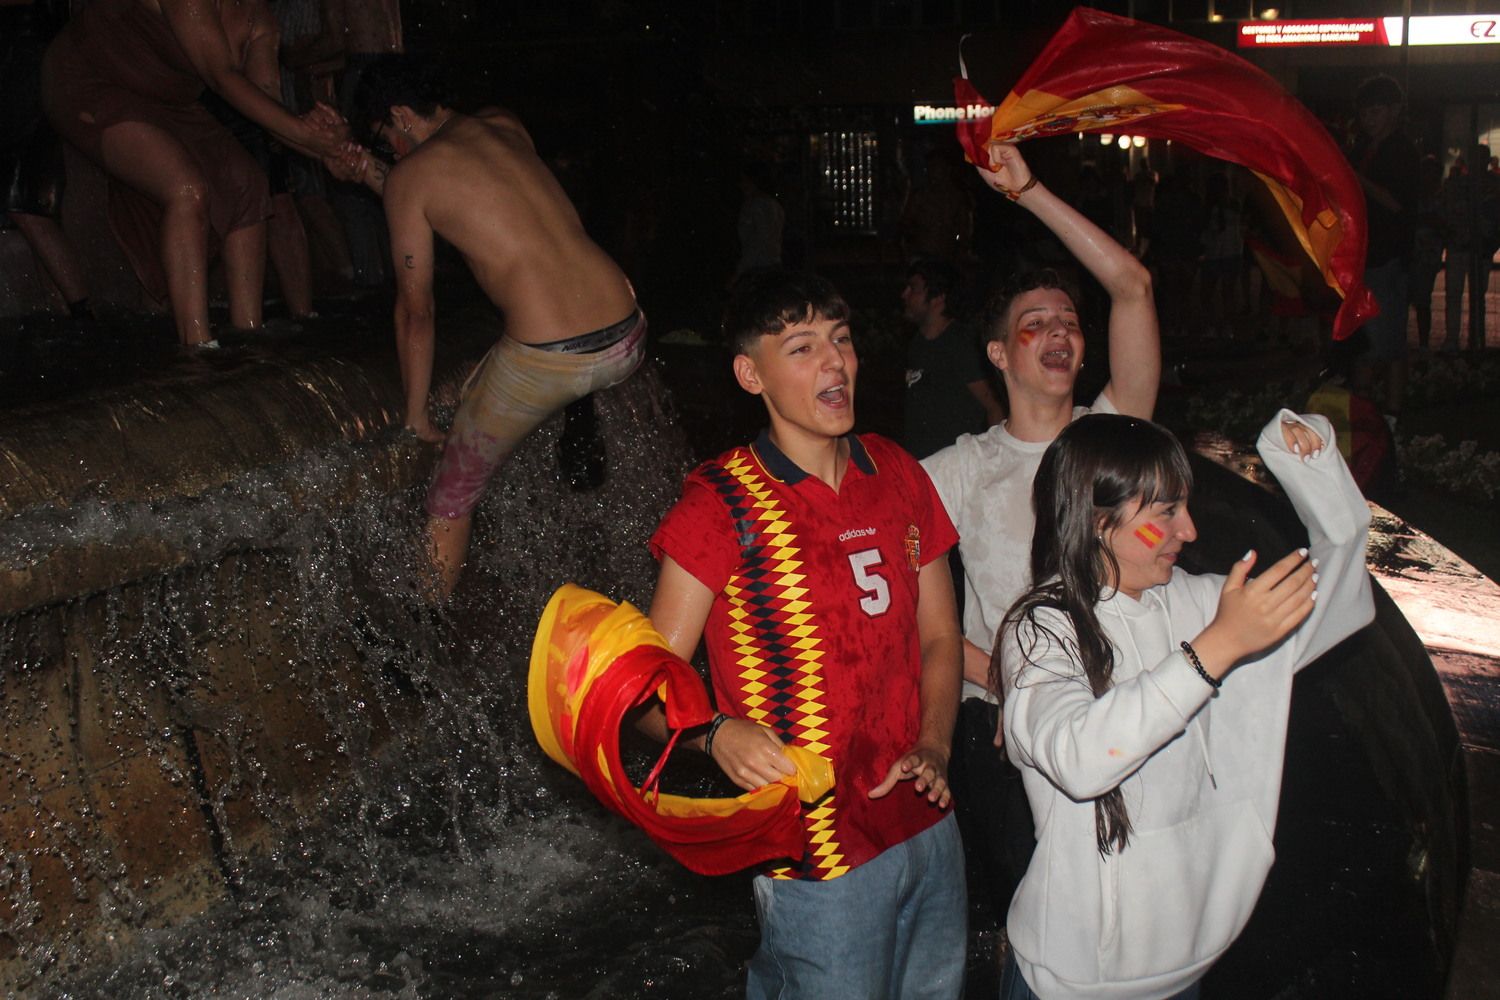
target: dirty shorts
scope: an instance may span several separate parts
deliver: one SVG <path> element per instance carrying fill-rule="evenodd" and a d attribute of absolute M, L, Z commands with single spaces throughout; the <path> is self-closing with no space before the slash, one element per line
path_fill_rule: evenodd
<path fill-rule="evenodd" d="M 429 516 L 452 519 L 468 515 L 476 505 L 489 479 L 522 439 L 552 415 L 582 397 L 621 382 L 635 370 L 644 355 L 646 324 L 644 314 L 638 309 L 624 320 L 595 332 L 538 347 L 503 338 L 486 355 L 468 381 L 427 495 L 426 506 Z"/>

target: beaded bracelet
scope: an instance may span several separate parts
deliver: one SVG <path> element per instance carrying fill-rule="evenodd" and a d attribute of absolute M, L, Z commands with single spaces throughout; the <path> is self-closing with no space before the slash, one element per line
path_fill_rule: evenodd
<path fill-rule="evenodd" d="M 710 724 L 705 737 L 704 753 L 711 758 L 711 751 L 713 742 L 718 730 L 730 717 L 723 713 L 718 713 Z"/>
<path fill-rule="evenodd" d="M 1217 692 L 1222 686 L 1222 679 L 1215 678 L 1206 671 L 1195 651 L 1188 641 L 1180 641 L 1180 646 L 1190 664 L 1202 679 L 1207 683 Z"/>

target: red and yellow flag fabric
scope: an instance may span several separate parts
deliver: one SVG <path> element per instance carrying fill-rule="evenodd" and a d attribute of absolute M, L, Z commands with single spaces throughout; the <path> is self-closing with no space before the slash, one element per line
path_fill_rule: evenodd
<path fill-rule="evenodd" d="M 989 118 L 960 120 L 957 134 L 971 162 L 988 166 L 985 145 L 1065 133 L 1104 132 L 1168 139 L 1251 170 L 1271 191 L 1302 246 L 1343 301 L 1335 320 L 1334 337 L 1343 340 L 1379 310 L 1362 279 L 1366 249 L 1365 203 L 1359 182 L 1334 139 L 1313 115 L 1269 76 L 1232 53 L 1175 31 L 1087 8 L 1077 7 Z M 958 105 L 988 104 L 965 78 L 954 80 Z"/>
<path fill-rule="evenodd" d="M 834 786 L 833 764 L 803 747 L 785 747 L 798 773 L 734 798 L 695 798 L 659 793 L 655 785 L 672 743 L 640 788 L 627 775 L 619 749 L 621 727 L 630 712 L 650 698 L 663 700 L 668 728 L 674 733 L 708 723 L 714 717 L 708 696 L 698 672 L 671 651 L 666 641 L 636 608 L 568 583 L 555 593 L 544 610 L 533 644 L 528 682 L 529 712 L 538 744 L 555 761 L 580 777 L 602 804 L 639 826 L 680 863 L 699 874 L 724 874 L 775 859 L 801 859 L 805 849 L 805 826 L 801 817 L 801 802 L 816 803 Z"/>

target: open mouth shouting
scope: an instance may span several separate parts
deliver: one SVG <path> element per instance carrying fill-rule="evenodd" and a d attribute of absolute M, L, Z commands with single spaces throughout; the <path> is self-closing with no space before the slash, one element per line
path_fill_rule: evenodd
<path fill-rule="evenodd" d="M 852 401 L 847 381 L 841 381 L 819 392 L 817 396 L 820 403 L 833 409 L 841 410 L 847 408 Z"/>
<path fill-rule="evenodd" d="M 1040 353 L 1039 361 L 1043 369 L 1052 372 L 1066 373 L 1071 370 L 1074 353 L 1073 349 L 1068 344 L 1062 344 Z"/>

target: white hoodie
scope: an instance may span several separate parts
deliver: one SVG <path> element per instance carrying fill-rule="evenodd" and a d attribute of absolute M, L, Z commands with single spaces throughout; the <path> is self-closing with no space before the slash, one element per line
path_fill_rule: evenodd
<path fill-rule="evenodd" d="M 1282 411 L 1262 432 L 1257 447 L 1308 529 L 1312 555 L 1320 561 L 1317 604 L 1307 620 L 1277 646 L 1241 663 L 1225 679 L 1218 697 L 1187 661 L 1177 644 L 1195 638 L 1214 617 L 1224 577 L 1174 571 L 1170 582 L 1143 592 L 1139 601 L 1115 592 L 1097 605 L 1097 616 L 1113 647 L 1115 664 L 1111 689 L 1095 699 L 1077 660 L 1029 626 L 1007 630 L 1003 640 L 1005 742 L 1009 755 L 1020 769 L 1036 823 L 1037 847 L 1008 912 L 1009 941 L 1028 984 L 1042 998 L 1166 998 L 1200 978 L 1244 928 L 1271 866 L 1293 673 L 1373 619 L 1373 601 L 1364 561 L 1369 509 L 1339 455 L 1328 420 Z M 1096 845 L 1094 798 L 1120 787 L 1133 830 L 1126 848 L 1101 858 Z M 1279 425 L 1282 419 L 1301 420 L 1326 442 L 1318 458 L 1305 462 L 1285 447 Z M 1064 615 L 1043 609 L 1037 619 L 1068 642 L 1073 632 Z M 1023 672 L 1020 644 L 1030 648 L 1029 663 Z"/>

